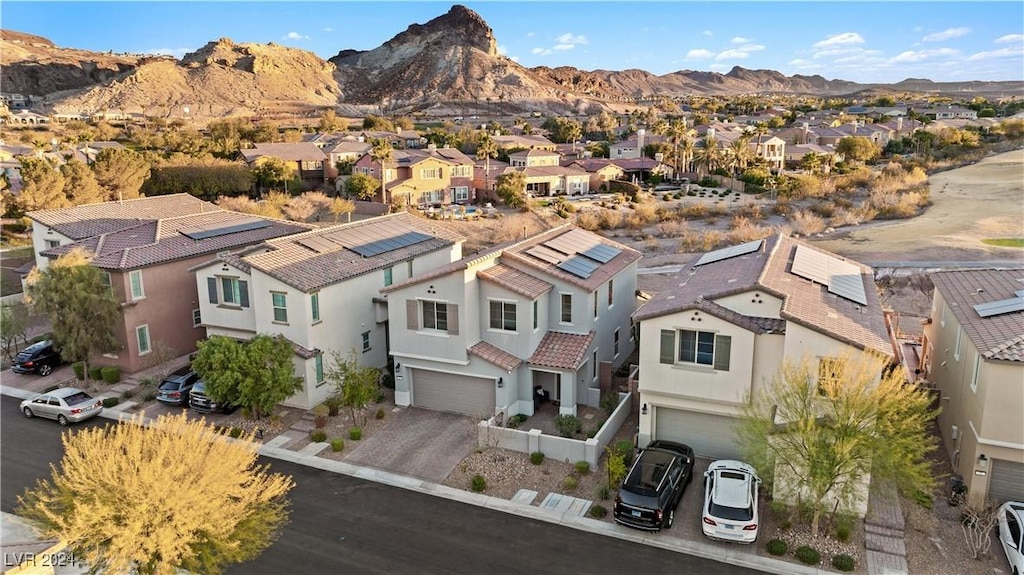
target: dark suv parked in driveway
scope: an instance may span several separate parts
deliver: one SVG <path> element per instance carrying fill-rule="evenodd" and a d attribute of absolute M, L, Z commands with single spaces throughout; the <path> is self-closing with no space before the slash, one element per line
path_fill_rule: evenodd
<path fill-rule="evenodd" d="M 55 349 L 51 340 L 45 340 L 36 343 L 19 352 L 13 360 L 11 369 L 16 373 L 23 374 L 29 374 L 36 373 L 42 376 L 48 376 L 56 366 L 57 367 L 63 363 L 61 356 Z"/>
<path fill-rule="evenodd" d="M 161 383 L 157 391 L 156 399 L 164 403 L 188 407 L 189 399 L 189 394 L 194 385 L 199 378 L 198 374 L 193 371 L 189 365 L 186 365 L 168 375 Z"/>
<path fill-rule="evenodd" d="M 640 454 L 624 480 L 616 497 L 613 515 L 616 522 L 634 528 L 653 531 L 671 527 L 674 522 L 674 512 L 683 495 L 685 487 L 692 481 L 694 461 L 693 449 L 683 444 L 661 440 L 650 443 Z"/>
<path fill-rule="evenodd" d="M 201 379 L 195 383 L 190 392 L 189 404 L 192 409 L 201 413 L 209 413 L 216 412 L 228 414 L 233 412 L 238 406 L 228 402 L 221 404 L 213 401 L 206 393 L 206 383 Z"/>

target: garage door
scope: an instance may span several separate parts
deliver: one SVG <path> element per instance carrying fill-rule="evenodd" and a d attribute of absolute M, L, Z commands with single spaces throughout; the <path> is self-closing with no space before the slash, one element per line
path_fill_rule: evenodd
<path fill-rule="evenodd" d="M 1006 460 L 993 459 L 988 493 L 988 497 L 1000 504 L 1006 501 L 1024 501 L 1024 463 L 1019 463 Z"/>
<path fill-rule="evenodd" d="M 735 440 L 735 420 L 729 417 L 664 408 L 657 408 L 655 414 L 655 438 L 680 442 L 690 446 L 696 455 L 717 459 L 740 459 L 740 452 Z"/>
<path fill-rule="evenodd" d="M 474 377 L 420 369 L 412 369 L 412 402 L 414 406 L 442 411 L 460 413 L 475 416 L 488 417 L 494 414 L 495 406 L 495 383 L 493 379 Z"/>

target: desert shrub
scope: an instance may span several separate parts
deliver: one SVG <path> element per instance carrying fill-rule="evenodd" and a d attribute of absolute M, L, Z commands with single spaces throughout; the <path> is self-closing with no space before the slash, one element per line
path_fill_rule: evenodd
<path fill-rule="evenodd" d="M 579 418 L 573 415 L 561 414 L 555 417 L 555 424 L 560 434 L 564 437 L 570 438 L 574 437 L 582 431 L 582 424 Z"/>
<path fill-rule="evenodd" d="M 348 434 L 349 438 L 354 441 L 360 440 L 362 436 L 362 431 L 361 427 L 353 427 L 348 430 Z"/>
<path fill-rule="evenodd" d="M 530 454 L 530 462 L 534 465 L 539 465 L 544 462 L 545 457 L 545 453 L 537 451 Z"/>
<path fill-rule="evenodd" d="M 817 202 L 810 207 L 810 210 L 823 218 L 830 218 L 836 213 L 836 207 L 834 203 L 825 201 L 827 202 Z"/>
<path fill-rule="evenodd" d="M 913 491 L 910 496 L 913 501 L 926 509 L 932 509 L 934 501 L 932 494 L 930 494 L 918 489 Z"/>
<path fill-rule="evenodd" d="M 656 221 L 658 218 L 658 209 L 652 204 L 642 204 L 635 207 L 635 215 L 640 218 L 640 221 L 644 224 Z"/>
<path fill-rule="evenodd" d="M 78 380 L 84 380 L 85 378 L 84 364 L 80 362 L 76 362 L 72 364 L 72 368 L 75 375 Z"/>
<path fill-rule="evenodd" d="M 382 408 L 378 408 L 375 414 L 375 419 L 380 420 L 385 418 L 386 413 L 384 409 Z"/>
<path fill-rule="evenodd" d="M 796 199 L 822 197 L 821 180 L 814 176 L 800 174 L 796 174 L 788 177 L 787 187 L 790 197 Z"/>
<path fill-rule="evenodd" d="M 236 427 L 231 427 L 228 433 L 230 437 L 235 438 L 240 438 L 243 433 L 243 432 L 242 428 Z"/>
<path fill-rule="evenodd" d="M 606 484 L 601 484 L 597 489 L 597 495 L 598 499 L 603 500 L 608 500 L 610 497 L 610 491 L 611 493 L 610 487 Z"/>
<path fill-rule="evenodd" d="M 102 405 L 106 408 L 114 407 L 120 403 L 120 398 L 116 397 L 107 397 L 102 400 Z"/>
<path fill-rule="evenodd" d="M 599 228 L 607 230 L 620 228 L 623 218 L 621 212 L 610 210 L 604 210 L 600 213 Z"/>
<path fill-rule="evenodd" d="M 332 452 L 341 452 L 344 448 L 344 439 L 340 438 L 334 438 L 330 440 L 331 448 Z"/>
<path fill-rule="evenodd" d="M 794 213 L 790 219 L 796 232 L 805 235 L 809 235 L 822 232 L 826 228 L 824 220 L 820 217 L 807 210 L 801 210 Z"/>
<path fill-rule="evenodd" d="M 568 491 L 575 490 L 578 486 L 578 479 L 571 475 L 564 478 L 563 482 L 563 486 L 565 490 L 570 490 Z"/>
<path fill-rule="evenodd" d="M 787 217 L 793 212 L 793 208 L 788 198 L 778 197 L 772 207 L 772 211 L 775 215 Z"/>
<path fill-rule="evenodd" d="M 724 236 L 721 231 L 710 229 L 705 229 L 700 231 L 692 230 L 686 232 L 680 237 L 678 251 L 681 253 L 690 253 L 708 251 L 717 247 L 723 243 Z"/>
<path fill-rule="evenodd" d="M 788 543 L 780 539 L 773 539 L 767 543 L 766 547 L 768 552 L 772 555 L 779 556 L 785 555 L 788 549 Z"/>
<path fill-rule="evenodd" d="M 800 547 L 795 551 L 795 555 L 800 562 L 809 565 L 816 565 L 820 563 L 820 552 L 813 548 L 805 545 Z"/>
<path fill-rule="evenodd" d="M 855 566 L 855 560 L 849 554 L 840 554 L 833 557 L 831 562 L 833 567 L 839 570 L 845 572 L 854 570 Z"/>
<path fill-rule="evenodd" d="M 593 504 L 589 509 L 588 513 L 592 516 L 596 518 L 604 518 L 607 514 L 607 509 L 603 506 L 599 504 Z"/>
<path fill-rule="evenodd" d="M 590 469 L 590 464 L 586 461 L 578 461 L 574 464 L 575 470 L 578 474 L 583 475 L 588 473 Z"/>
<path fill-rule="evenodd" d="M 134 395 L 134 390 L 130 389 L 129 390 L 125 390 L 121 395 L 121 397 L 122 401 L 123 401 L 131 399 Z"/>
<path fill-rule="evenodd" d="M 600 226 L 600 219 L 594 212 L 588 212 L 584 213 L 578 213 L 576 220 L 576 225 L 581 228 L 590 231 L 596 231 Z"/>
<path fill-rule="evenodd" d="M 327 438 L 326 432 L 322 429 L 315 429 L 310 432 L 310 441 L 316 443 L 325 442 Z"/>
<path fill-rule="evenodd" d="M 774 234 L 775 230 L 771 227 L 757 225 L 742 218 L 738 218 L 745 220 L 739 222 L 733 221 L 736 227 L 728 232 L 726 235 L 725 243 L 732 245 L 765 238 Z"/>
<path fill-rule="evenodd" d="M 120 368 L 113 366 L 107 366 L 100 369 L 102 379 L 109 384 L 116 384 L 121 379 Z"/>
<path fill-rule="evenodd" d="M 678 210 L 680 217 L 684 219 L 703 219 L 708 215 L 710 211 L 707 205 L 702 201 L 698 203 L 680 206 Z"/>
<path fill-rule="evenodd" d="M 89 367 L 88 371 L 88 375 L 90 380 L 97 381 L 102 379 L 102 367 Z"/>
<path fill-rule="evenodd" d="M 662 237 L 674 237 L 679 235 L 688 228 L 686 222 L 682 222 L 669 220 L 665 220 L 658 223 L 656 227 L 658 234 Z"/>
<path fill-rule="evenodd" d="M 634 213 L 628 215 L 625 219 L 626 226 L 631 229 L 636 230 L 643 228 L 646 223 L 641 217 Z"/>
<path fill-rule="evenodd" d="M 472 478 L 471 483 L 471 489 L 475 492 L 480 493 L 486 490 L 486 479 L 481 475 L 477 474 Z"/>
<path fill-rule="evenodd" d="M 764 215 L 761 205 L 753 201 L 749 201 L 739 208 L 739 215 L 755 221 L 763 219 Z"/>

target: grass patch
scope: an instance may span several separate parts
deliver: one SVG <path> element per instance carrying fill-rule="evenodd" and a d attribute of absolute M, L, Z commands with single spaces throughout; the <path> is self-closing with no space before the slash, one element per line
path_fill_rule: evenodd
<path fill-rule="evenodd" d="M 989 245 L 1000 247 L 1024 248 L 1024 238 L 990 238 L 988 239 L 983 239 L 982 242 Z"/>

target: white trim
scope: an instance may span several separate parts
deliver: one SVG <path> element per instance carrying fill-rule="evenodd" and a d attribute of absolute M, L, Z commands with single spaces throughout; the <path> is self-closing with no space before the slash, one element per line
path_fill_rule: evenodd
<path fill-rule="evenodd" d="M 980 353 L 978 353 L 975 359 L 975 363 L 972 375 L 970 386 L 971 391 L 976 394 L 977 392 L 978 384 L 980 373 L 981 361 L 982 357 Z"/>
<path fill-rule="evenodd" d="M 397 359 L 401 358 L 404 360 L 409 359 L 430 361 L 440 363 L 445 363 L 455 365 L 461 365 L 465 366 L 470 364 L 470 360 L 454 360 L 432 356 L 428 356 L 409 354 L 403 354 L 401 355 L 393 353 L 391 355 Z M 412 366 L 403 365 L 403 368 Z"/>
<path fill-rule="evenodd" d="M 1015 443 L 996 440 L 987 439 L 980 437 L 973 423 L 973 420 L 969 420 L 968 424 L 978 444 L 985 445 L 989 445 L 997 447 L 1003 447 L 1018 450 L 1024 450 L 1024 443 Z"/>

